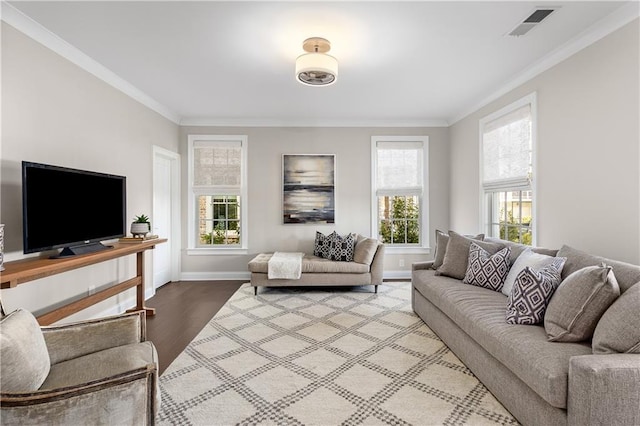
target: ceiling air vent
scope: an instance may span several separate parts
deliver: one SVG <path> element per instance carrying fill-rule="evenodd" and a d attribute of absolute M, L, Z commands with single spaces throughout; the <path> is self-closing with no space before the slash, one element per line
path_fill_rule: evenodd
<path fill-rule="evenodd" d="M 552 8 L 546 7 L 544 8 L 537 8 L 526 18 L 520 23 L 511 31 L 507 35 L 512 36 L 518 37 L 524 35 L 542 22 L 545 19 L 553 12 L 558 8 Z"/>

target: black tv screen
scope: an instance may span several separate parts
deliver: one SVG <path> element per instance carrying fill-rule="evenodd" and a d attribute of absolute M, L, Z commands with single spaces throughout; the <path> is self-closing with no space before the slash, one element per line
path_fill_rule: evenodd
<path fill-rule="evenodd" d="M 101 241 L 121 237 L 126 234 L 126 177 L 51 165 L 22 161 L 23 236 L 23 245 L 24 253 L 31 253 L 64 247 L 62 255 L 80 254 L 97 250 Z M 80 247 L 79 251 L 73 253 L 72 247 Z M 83 251 L 82 246 L 95 248 Z"/>

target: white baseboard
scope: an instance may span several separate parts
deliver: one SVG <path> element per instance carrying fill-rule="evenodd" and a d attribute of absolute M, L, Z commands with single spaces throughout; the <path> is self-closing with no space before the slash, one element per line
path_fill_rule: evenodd
<path fill-rule="evenodd" d="M 244 280 L 249 281 L 251 276 L 250 272 L 227 271 L 225 272 L 189 272 L 180 274 L 180 281 L 193 281 L 216 280 Z"/>
<path fill-rule="evenodd" d="M 193 281 L 216 280 L 250 280 L 250 272 L 226 271 L 224 272 L 184 272 L 180 274 L 180 281 Z M 411 279 L 411 270 L 400 270 L 398 271 L 385 271 L 383 274 L 383 279 Z"/>
<path fill-rule="evenodd" d="M 384 271 L 383 274 L 383 279 L 391 280 L 394 279 L 410 279 L 411 277 L 411 271 L 409 270 L 400 270 L 396 271 Z"/>

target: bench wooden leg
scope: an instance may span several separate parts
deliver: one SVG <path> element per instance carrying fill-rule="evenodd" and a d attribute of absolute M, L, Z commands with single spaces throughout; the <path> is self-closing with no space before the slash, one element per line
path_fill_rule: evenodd
<path fill-rule="evenodd" d="M 258 287 L 256 286 L 254 286 L 254 296 L 257 295 L 257 291 Z"/>
<path fill-rule="evenodd" d="M 374 293 L 376 293 L 377 295 L 378 289 L 378 285 L 374 285 Z"/>

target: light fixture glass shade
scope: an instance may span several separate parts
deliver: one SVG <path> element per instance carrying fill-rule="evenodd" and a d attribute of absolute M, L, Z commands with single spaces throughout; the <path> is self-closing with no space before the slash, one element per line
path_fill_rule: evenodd
<path fill-rule="evenodd" d="M 319 86 L 324 86 L 332 84 L 337 80 L 338 72 L 338 62 L 334 57 L 323 53 L 314 52 L 300 55 L 296 61 L 296 77 L 298 81 L 306 85 Z"/>

